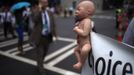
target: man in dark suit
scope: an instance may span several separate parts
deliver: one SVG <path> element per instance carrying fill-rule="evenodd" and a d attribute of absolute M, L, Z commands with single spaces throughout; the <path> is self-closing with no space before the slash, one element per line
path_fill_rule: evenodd
<path fill-rule="evenodd" d="M 8 38 L 8 32 L 11 33 L 13 38 L 16 38 L 16 36 L 13 29 L 12 22 L 12 15 L 8 8 L 5 8 L 2 16 L 3 16 L 3 20 L 4 30 L 4 34 L 5 38 Z"/>
<path fill-rule="evenodd" d="M 57 37 L 56 36 L 56 29 L 55 24 L 54 17 L 52 13 L 45 8 L 48 6 L 48 0 L 39 0 L 39 5 L 36 5 L 32 11 L 32 15 L 31 16 L 34 23 L 34 27 L 30 37 L 31 37 L 30 39 L 32 43 L 33 44 L 35 49 L 37 52 L 37 65 L 41 74 L 45 74 L 42 72 L 45 72 L 43 66 L 43 61 L 46 55 L 50 44 L 53 40 L 53 36 Z"/>

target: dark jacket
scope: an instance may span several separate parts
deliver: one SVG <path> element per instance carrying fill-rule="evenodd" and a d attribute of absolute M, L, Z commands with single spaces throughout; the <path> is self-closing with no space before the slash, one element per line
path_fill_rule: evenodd
<path fill-rule="evenodd" d="M 48 12 L 47 10 L 50 21 L 50 27 L 51 31 L 50 35 L 49 35 L 46 37 L 42 36 L 42 34 L 41 33 L 43 28 L 41 27 L 43 27 L 42 16 L 41 11 L 35 11 L 37 12 L 33 12 L 31 16 L 34 23 L 34 27 L 30 37 L 30 41 L 36 45 L 41 44 L 43 40 L 44 41 L 48 41 L 48 39 L 51 43 L 52 41 L 53 36 L 56 36 L 56 27 L 54 18 L 53 14 L 49 11 Z"/>

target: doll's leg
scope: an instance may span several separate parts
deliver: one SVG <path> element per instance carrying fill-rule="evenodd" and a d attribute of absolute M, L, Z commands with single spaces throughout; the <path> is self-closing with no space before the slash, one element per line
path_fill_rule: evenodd
<path fill-rule="evenodd" d="M 80 47 L 78 46 L 74 49 L 74 53 L 78 62 L 81 61 L 80 56 Z"/>
<path fill-rule="evenodd" d="M 81 50 L 81 55 L 80 53 L 81 57 L 81 62 L 83 66 L 87 58 L 89 53 L 91 50 L 91 45 L 90 44 L 87 44 L 83 45 L 83 46 Z"/>
<path fill-rule="evenodd" d="M 87 57 L 91 48 L 90 44 L 87 44 L 83 45 L 83 46 L 80 53 L 80 61 L 77 61 L 79 62 L 75 64 L 74 67 L 75 69 L 80 70 L 84 64 Z"/>
<path fill-rule="evenodd" d="M 81 61 L 80 50 L 81 49 L 78 45 L 74 50 L 74 53 L 76 57 L 77 61 L 77 63 L 73 65 L 73 68 L 79 70 L 77 66 L 81 65 Z"/>

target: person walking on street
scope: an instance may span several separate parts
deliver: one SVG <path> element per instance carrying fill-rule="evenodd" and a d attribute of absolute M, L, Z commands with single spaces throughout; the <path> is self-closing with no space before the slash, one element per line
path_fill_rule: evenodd
<path fill-rule="evenodd" d="M 18 51 L 22 54 L 24 54 L 23 48 L 24 36 L 24 29 L 23 18 L 22 13 L 23 9 L 17 9 L 19 10 L 15 10 L 14 15 L 15 15 L 16 25 L 16 31 L 18 35 L 18 45 L 17 48 L 18 46 Z"/>
<path fill-rule="evenodd" d="M 4 34 L 5 38 L 8 38 L 8 32 L 11 33 L 12 37 L 15 38 L 16 38 L 12 24 L 12 15 L 8 8 L 5 8 L 2 16 L 3 20 L 4 30 Z"/>
<path fill-rule="evenodd" d="M 30 26 L 29 22 L 30 22 L 29 20 L 30 16 L 29 18 L 30 12 L 30 8 L 28 7 L 24 7 L 23 10 L 22 14 L 23 18 L 24 29 L 26 33 L 27 32 L 30 37 Z"/>
<path fill-rule="evenodd" d="M 56 37 L 57 37 L 56 30 L 56 26 L 54 18 L 54 15 L 50 11 L 46 9 L 48 5 L 48 0 L 39 0 L 39 4 L 38 6 L 36 5 L 35 7 L 32 11 L 32 12 L 31 16 L 33 21 L 34 27 L 30 36 L 30 41 L 33 46 L 34 46 L 34 50 L 38 51 L 37 52 L 37 66 L 39 70 L 39 72 L 43 75 L 45 74 L 45 71 L 43 67 L 43 62 L 44 64 L 43 59 L 44 61 L 46 54 L 47 56 L 48 49 L 50 44 L 53 40 L 53 36 Z"/>

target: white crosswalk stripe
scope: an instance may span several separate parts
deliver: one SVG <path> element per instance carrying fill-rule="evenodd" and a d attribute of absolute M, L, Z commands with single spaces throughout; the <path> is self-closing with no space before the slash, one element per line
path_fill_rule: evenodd
<path fill-rule="evenodd" d="M 16 44 L 18 40 L 17 38 L 7 41 L 5 41 L 0 43 L 0 48 L 3 47 L 8 46 L 14 44 Z M 24 41 L 27 41 L 28 40 L 28 36 L 25 36 L 24 39 Z"/>
<path fill-rule="evenodd" d="M 10 49 L 7 51 L 4 52 L 8 53 L 12 53 L 16 51 L 17 51 L 17 47 L 16 47 L 12 49 Z M 29 46 L 29 44 L 24 44 L 23 47 L 24 48 Z"/>
<path fill-rule="evenodd" d="M 5 39 L 3 31 L 1 31 L 0 34 L 1 35 L 3 36 L 0 36 L 0 39 L 3 40 Z M 12 38 L 12 35 L 11 34 L 7 34 L 8 38 Z M 24 36 L 28 35 L 26 34 L 28 33 L 24 32 Z M 17 35 L 17 33 L 14 34 Z"/>
<path fill-rule="evenodd" d="M 50 66 L 53 66 L 60 62 L 69 56 L 73 54 L 73 49 L 70 50 L 65 53 L 61 55 L 47 64 Z"/>
<path fill-rule="evenodd" d="M 46 64 L 44 64 L 45 68 L 49 70 L 63 75 L 63 74 L 70 75 L 79 75 L 81 74 L 72 71 L 57 67 L 54 66 L 59 63 L 68 57 L 73 54 L 73 50 L 72 49 L 76 46 L 76 42 L 75 42 L 76 40 L 68 38 L 60 37 L 58 37 L 58 40 L 61 41 L 67 42 L 71 42 L 71 43 L 57 50 L 56 50 L 53 52 L 47 55 L 45 59 L 43 60 L 46 61 L 50 60 L 52 61 L 50 61 Z M 36 61 L 29 58 L 24 57 L 22 56 L 18 56 L 19 52 L 20 53 L 17 49 L 17 47 L 16 47 L 9 49 L 5 51 L 0 50 L 0 54 L 11 58 L 14 59 L 30 64 L 36 66 Z M 0 49 L 4 47 L 11 46 L 9 45 L 17 44 L 18 39 L 16 37 L 15 39 L 11 39 L 6 41 L 0 42 Z M 30 51 L 28 50 L 33 50 L 33 47 L 28 44 L 30 43 L 27 43 L 23 45 L 23 50 L 26 52 Z M 25 34 L 24 41 L 28 41 L 28 36 L 26 35 Z M 54 58 L 55 56 L 56 58 L 52 60 L 51 59 Z M 0 32 L 1 35 L 3 33 L 1 32 Z M 57 55 L 59 57 L 56 57 Z"/>
<path fill-rule="evenodd" d="M 116 19 L 115 16 L 107 16 L 99 15 L 95 15 L 91 18 L 95 18 L 104 19 Z"/>
<path fill-rule="evenodd" d="M 80 74 L 67 70 L 53 66 L 50 66 L 46 64 L 44 64 L 44 67 L 49 70 L 52 71 L 53 71 L 62 75 L 80 75 Z M 19 56 L 15 56 L 4 52 L 0 51 L 0 54 L 11 58 L 13 59 L 17 59 L 16 60 L 24 62 L 32 65 L 37 66 L 36 61 L 29 59 Z"/>

